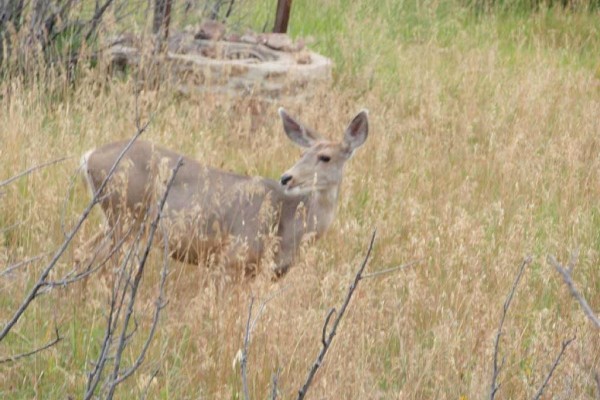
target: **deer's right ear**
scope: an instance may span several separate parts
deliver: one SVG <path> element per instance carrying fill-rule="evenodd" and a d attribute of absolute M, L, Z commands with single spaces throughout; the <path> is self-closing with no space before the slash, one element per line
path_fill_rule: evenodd
<path fill-rule="evenodd" d="M 302 147 L 311 147 L 318 139 L 317 135 L 309 129 L 305 127 L 302 123 L 296 120 L 292 117 L 281 107 L 278 111 L 283 123 L 284 130 L 286 134 L 293 142 Z"/>

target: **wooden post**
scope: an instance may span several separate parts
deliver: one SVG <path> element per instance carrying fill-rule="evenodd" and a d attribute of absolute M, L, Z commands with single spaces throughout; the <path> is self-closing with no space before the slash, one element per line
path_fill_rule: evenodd
<path fill-rule="evenodd" d="M 276 13 L 275 22 L 273 30 L 274 33 L 286 33 L 287 31 L 289 18 L 290 16 L 291 6 L 292 0 L 278 0 Z"/>

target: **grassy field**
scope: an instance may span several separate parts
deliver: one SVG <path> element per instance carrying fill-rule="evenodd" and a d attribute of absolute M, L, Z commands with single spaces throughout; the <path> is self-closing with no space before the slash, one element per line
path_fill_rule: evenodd
<path fill-rule="evenodd" d="M 549 253 L 566 263 L 572 251 L 580 251 L 573 277 L 593 308 L 600 313 L 600 13 L 579 10 L 541 9 L 534 13 L 511 10 L 480 15 L 452 0 L 408 2 L 393 1 L 312 0 L 295 2 L 290 27 L 292 36 L 313 36 L 314 49 L 335 59 L 334 83 L 305 104 L 280 104 L 328 137 L 339 138 L 351 117 L 362 108 L 370 109 L 370 138 L 347 165 L 336 220 L 327 236 L 302 252 L 301 262 L 283 279 L 273 284 L 266 270 L 247 283 L 230 283 L 219 270 L 171 262 L 166 295 L 168 302 L 142 368 L 117 390 L 117 398 L 210 399 L 241 399 L 242 387 L 237 355 L 242 346 L 250 296 L 258 302 L 282 291 L 267 304 L 252 334 L 248 363 L 251 398 L 267 398 L 273 374 L 279 369 L 280 398 L 294 398 L 321 346 L 321 329 L 329 308 L 339 306 L 364 255 L 374 227 L 378 233 L 368 272 L 422 259 L 416 267 L 362 281 L 308 397 L 314 399 L 480 399 L 488 396 L 492 372 L 493 344 L 505 299 L 524 256 L 532 256 L 507 316 L 499 354 L 505 361 L 499 377 L 499 399 L 533 397 L 566 339 L 576 336 L 553 376 L 544 398 L 589 399 L 600 395 L 593 375 L 600 372 L 600 337 L 546 259 Z M 0 80 L 0 181 L 43 161 L 67 155 L 73 158 L 0 188 L 0 268 L 57 248 L 90 199 L 77 174 L 79 155 L 100 144 L 135 134 L 133 84 L 128 80 L 107 79 L 99 69 L 85 70 L 74 87 L 57 78 Z M 57 327 L 63 340 L 50 349 L 17 362 L 0 364 L 0 398 L 81 398 L 92 361 L 97 358 L 105 328 L 109 274 L 103 272 L 78 285 L 56 289 L 36 299 L 14 329 L 0 345 L 0 359 L 50 342 Z M 263 111 L 268 117 L 258 130 L 250 131 L 252 117 L 235 104 L 194 96 L 182 96 L 165 89 L 140 93 L 142 117 L 155 114 L 145 138 L 171 147 L 211 165 L 246 174 L 277 178 L 300 153 L 284 136 L 275 105 Z M 143 345 L 151 320 L 162 261 L 159 249 L 151 254 L 136 311 L 139 327 L 123 357 L 129 366 Z M 46 257 L 0 278 L 0 320 L 3 324 L 14 312 L 50 257 Z M 101 215 L 95 211 L 60 262 L 53 277 L 71 270 L 75 248 L 100 229 Z M 250 4 L 258 27 L 273 6 L 262 0 Z"/>

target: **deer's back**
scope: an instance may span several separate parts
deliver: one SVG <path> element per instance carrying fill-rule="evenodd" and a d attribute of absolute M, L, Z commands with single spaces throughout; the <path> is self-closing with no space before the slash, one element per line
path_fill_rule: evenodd
<path fill-rule="evenodd" d="M 277 182 L 264 178 L 244 176 L 208 167 L 191 158 L 183 156 L 184 164 L 179 170 L 168 195 L 163 220 L 171 241 L 185 254 L 199 254 L 214 248 L 233 244 L 244 246 L 259 255 L 263 252 L 264 239 L 279 234 L 281 210 L 294 208 L 302 200 L 292 201 L 284 195 Z M 181 154 L 145 141 L 136 141 L 122 159 L 109 186 L 109 194 L 101 203 L 110 220 L 114 220 L 125 211 L 139 219 L 147 209 L 151 208 L 165 191 L 164 185 Z M 87 171 L 90 182 L 95 188 L 99 187 L 128 141 L 122 141 L 108 144 L 89 153 L 87 160 Z M 126 205 L 124 209 L 119 204 Z"/>

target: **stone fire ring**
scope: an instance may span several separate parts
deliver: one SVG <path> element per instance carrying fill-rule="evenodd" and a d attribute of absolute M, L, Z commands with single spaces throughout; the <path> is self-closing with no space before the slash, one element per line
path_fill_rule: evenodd
<path fill-rule="evenodd" d="M 169 40 L 168 49 L 166 55 L 154 57 L 165 61 L 170 71 L 168 79 L 174 79 L 177 87 L 183 92 L 206 92 L 226 94 L 234 96 L 247 95 L 256 96 L 265 100 L 279 100 L 290 97 L 308 97 L 320 86 L 327 85 L 331 82 L 332 63 L 330 59 L 305 49 L 297 51 L 281 51 L 270 48 L 261 43 L 250 43 L 196 39 L 192 36 L 183 34 Z M 111 47 L 112 65 L 138 67 L 141 52 L 131 43 L 122 43 Z"/>

